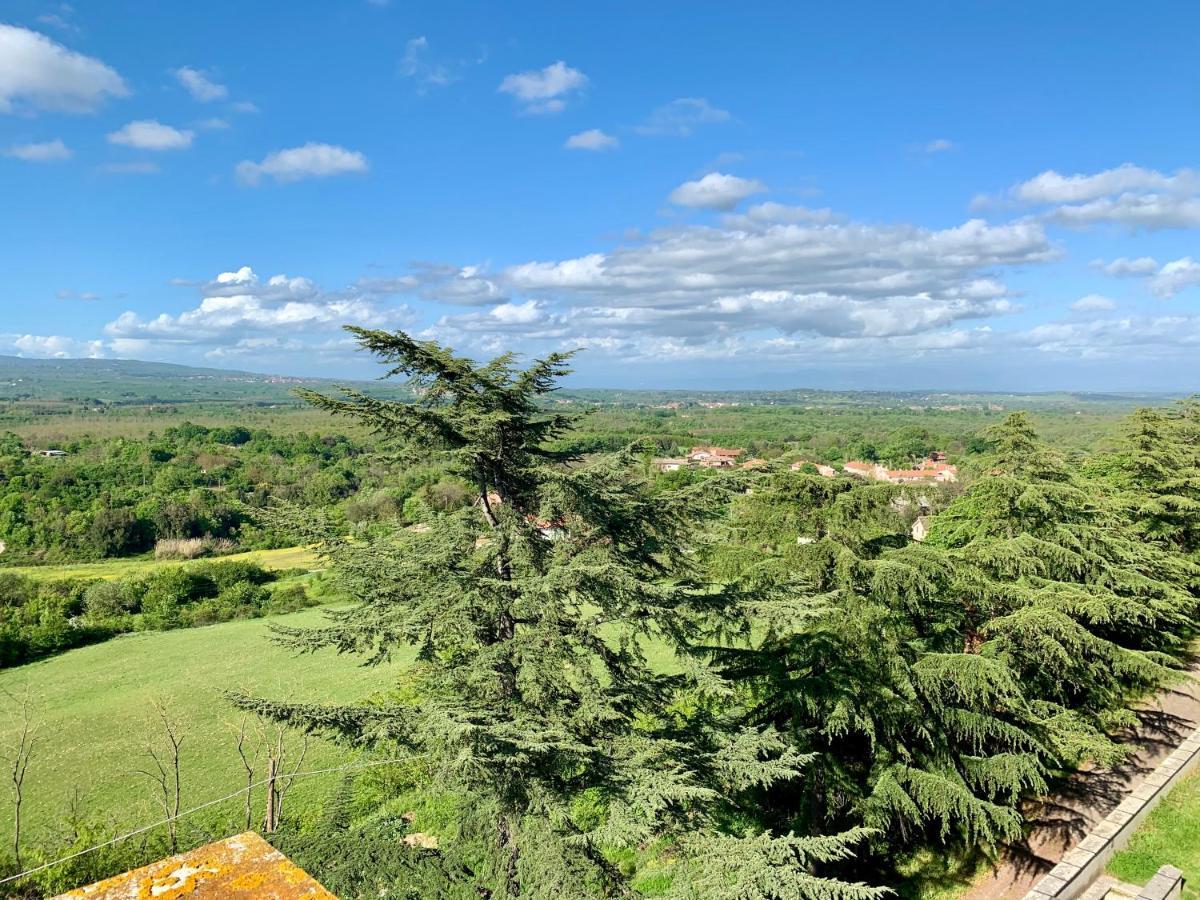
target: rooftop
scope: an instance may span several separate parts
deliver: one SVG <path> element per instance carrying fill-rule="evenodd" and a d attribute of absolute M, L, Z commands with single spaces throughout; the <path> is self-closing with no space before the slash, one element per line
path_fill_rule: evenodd
<path fill-rule="evenodd" d="M 310 876 L 254 832 L 246 832 L 99 882 L 61 894 L 55 900 L 86 898 L 90 900 L 124 900 L 194 898 L 268 898 L 272 900 L 292 900 L 296 898 L 317 898 L 338 899 Z"/>

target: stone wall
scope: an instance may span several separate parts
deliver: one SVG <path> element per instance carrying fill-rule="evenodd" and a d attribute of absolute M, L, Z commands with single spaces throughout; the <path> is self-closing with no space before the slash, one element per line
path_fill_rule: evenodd
<path fill-rule="evenodd" d="M 1198 728 L 1127 797 L 1053 868 L 1034 885 L 1024 900 L 1074 900 L 1084 893 L 1103 872 L 1112 856 L 1126 846 L 1139 825 L 1176 783 L 1200 764 L 1200 728 Z M 1166 894 L 1155 900 L 1171 900 L 1179 894 L 1178 884 L 1172 894 Z M 1160 888 L 1159 875 L 1150 882 Z"/>

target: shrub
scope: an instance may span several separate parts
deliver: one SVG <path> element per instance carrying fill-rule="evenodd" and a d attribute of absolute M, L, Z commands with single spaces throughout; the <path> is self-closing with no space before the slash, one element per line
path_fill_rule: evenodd
<path fill-rule="evenodd" d="M 170 538 L 168 539 L 160 539 L 155 546 L 155 559 L 196 559 L 205 552 L 205 541 L 201 538 Z"/>

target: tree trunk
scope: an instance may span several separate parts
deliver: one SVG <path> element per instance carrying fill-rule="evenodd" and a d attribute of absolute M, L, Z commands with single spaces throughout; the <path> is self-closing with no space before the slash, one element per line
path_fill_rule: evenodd
<path fill-rule="evenodd" d="M 267 798 L 264 831 L 268 834 L 274 833 L 276 826 L 276 814 L 277 806 L 276 791 L 277 759 L 273 756 L 268 759 L 267 789 L 266 794 Z"/>
<path fill-rule="evenodd" d="M 521 892 L 521 886 L 518 873 L 519 850 L 509 815 L 502 813 L 498 820 L 498 846 L 501 857 L 504 861 L 503 873 L 504 885 L 508 897 L 519 897 Z"/>

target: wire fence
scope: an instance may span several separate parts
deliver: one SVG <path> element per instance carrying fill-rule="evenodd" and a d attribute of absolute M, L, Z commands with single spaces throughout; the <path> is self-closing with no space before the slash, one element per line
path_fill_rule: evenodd
<path fill-rule="evenodd" d="M 228 801 L 268 784 L 272 779 L 268 778 L 247 785 L 227 795 L 207 801 L 171 816 L 122 834 L 101 843 L 75 852 L 7 877 L 0 879 L 0 885 L 16 881 L 113 845 L 133 837 L 172 823 L 192 814 Z M 367 769 L 381 766 L 405 763 L 426 757 L 429 754 L 417 754 L 412 756 L 371 761 L 291 773 L 284 777 L 292 779 Z"/>

